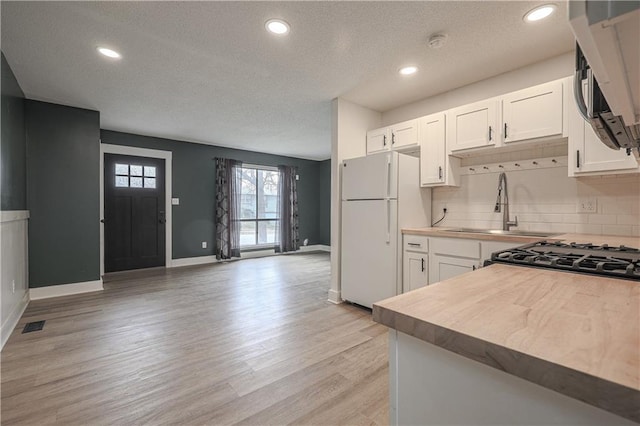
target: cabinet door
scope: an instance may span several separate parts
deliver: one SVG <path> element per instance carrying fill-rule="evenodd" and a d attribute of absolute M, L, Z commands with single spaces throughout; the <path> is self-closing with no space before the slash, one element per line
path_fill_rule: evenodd
<path fill-rule="evenodd" d="M 448 130 L 447 134 L 449 150 L 453 151 L 494 145 L 499 138 L 498 121 L 498 103 L 496 99 L 491 99 L 456 108 L 447 112 Z"/>
<path fill-rule="evenodd" d="M 441 184 L 445 183 L 445 177 L 447 172 L 446 155 L 445 124 L 445 114 L 441 113 L 422 118 L 419 123 L 421 144 L 420 147 L 420 177 L 422 186 L 427 186 Z"/>
<path fill-rule="evenodd" d="M 479 267 L 479 260 L 473 259 L 459 258 L 435 254 L 431 254 L 429 258 L 430 261 L 428 275 L 429 273 L 429 284 L 442 281 L 474 270 Z"/>
<path fill-rule="evenodd" d="M 538 138 L 554 136 L 561 136 L 563 132 L 563 90 L 561 80 L 536 86 L 508 94 L 502 98 L 503 126 L 502 130 L 503 140 L 506 143 Z"/>
<path fill-rule="evenodd" d="M 389 128 L 388 127 L 372 130 L 367 132 L 367 154 L 384 151 L 389 149 L 390 144 L 389 135 Z"/>
<path fill-rule="evenodd" d="M 569 136 L 569 175 L 598 172 L 631 171 L 640 171 L 638 163 L 633 155 L 627 155 L 625 150 L 614 150 L 609 148 L 599 139 L 589 123 L 580 116 L 574 103 L 571 110 L 573 115 L 571 117 L 572 121 L 571 132 Z M 583 84 L 583 91 L 586 90 L 586 80 Z"/>
<path fill-rule="evenodd" d="M 638 169 L 638 163 L 633 155 L 627 155 L 625 150 L 614 150 L 607 147 L 603 142 L 599 140 L 595 132 L 590 125 L 585 121 L 582 126 L 582 131 L 583 137 L 579 140 L 574 149 L 575 160 L 572 165 L 575 169 L 575 173 L 579 173 L 628 170 Z"/>
<path fill-rule="evenodd" d="M 403 270 L 403 292 L 405 293 L 427 285 L 428 283 L 428 255 L 423 253 L 417 253 L 405 251 L 403 257 L 404 261 Z"/>
<path fill-rule="evenodd" d="M 418 146 L 418 120 L 410 120 L 390 126 L 391 140 L 391 149 L 399 149 L 412 146 Z"/>

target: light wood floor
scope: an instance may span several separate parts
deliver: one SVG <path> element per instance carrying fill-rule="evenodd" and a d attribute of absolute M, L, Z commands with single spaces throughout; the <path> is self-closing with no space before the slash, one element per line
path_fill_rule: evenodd
<path fill-rule="evenodd" d="M 129 273 L 110 277 L 102 292 L 32 302 L 1 354 L 1 420 L 3 425 L 196 424 L 383 424 L 388 423 L 387 328 L 372 322 L 369 311 L 345 304 L 336 306 L 326 302 L 330 274 L 328 253 L 314 253 L 251 259 L 222 264 Z M 45 330 L 21 335 L 24 323 L 45 319 Z"/>

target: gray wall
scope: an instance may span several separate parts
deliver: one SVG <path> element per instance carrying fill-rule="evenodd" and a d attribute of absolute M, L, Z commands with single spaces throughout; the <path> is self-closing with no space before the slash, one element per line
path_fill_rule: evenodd
<path fill-rule="evenodd" d="M 331 234 L 330 229 L 331 205 L 331 159 L 320 162 L 318 189 L 319 187 L 319 229 L 318 227 L 319 244 L 330 245 L 330 238 Z"/>
<path fill-rule="evenodd" d="M 180 198 L 180 205 L 173 207 L 173 259 L 211 255 L 215 254 L 214 239 L 214 188 L 215 176 L 214 157 L 224 157 L 239 160 L 247 163 L 271 166 L 284 165 L 297 166 L 299 171 L 298 193 L 301 243 L 305 238 L 312 244 L 325 243 L 320 235 L 319 228 L 321 212 L 320 193 L 319 189 L 321 162 L 193 143 L 137 135 L 106 130 L 101 130 L 102 143 L 171 151 L 173 163 L 172 177 L 173 197 Z M 208 249 L 201 249 L 201 241 L 208 241 Z"/>
<path fill-rule="evenodd" d="M 25 107 L 27 151 L 27 203 L 30 211 L 29 234 L 29 271 L 30 287 L 35 287 L 98 280 L 100 276 L 99 205 L 99 157 L 100 117 L 98 112 L 36 101 L 26 100 Z"/>
<path fill-rule="evenodd" d="M 1 197 L 0 210 L 27 210 L 26 171 L 26 147 L 24 113 L 24 95 L 4 55 L 0 53 L 1 59 L 1 115 L 0 170 L 1 174 L 0 179 L 1 184 L 0 191 Z"/>

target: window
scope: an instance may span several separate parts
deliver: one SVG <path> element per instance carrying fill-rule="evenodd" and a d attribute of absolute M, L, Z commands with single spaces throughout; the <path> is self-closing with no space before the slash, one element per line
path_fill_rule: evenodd
<path fill-rule="evenodd" d="M 115 166 L 115 186 L 118 187 L 141 188 L 156 189 L 156 167 L 150 166 L 133 165 L 116 163 Z"/>
<path fill-rule="evenodd" d="M 263 246 L 271 246 L 278 242 L 277 230 L 278 214 L 278 195 L 279 173 L 276 169 L 245 165 L 237 169 L 240 174 L 240 210 L 239 214 L 240 230 L 240 248 L 255 248 Z"/>

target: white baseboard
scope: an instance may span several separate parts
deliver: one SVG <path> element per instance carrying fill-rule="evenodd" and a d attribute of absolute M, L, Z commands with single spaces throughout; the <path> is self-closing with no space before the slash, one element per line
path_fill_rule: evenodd
<path fill-rule="evenodd" d="M 97 291 L 102 291 L 104 288 L 102 279 L 99 280 L 67 284 L 48 286 L 44 287 L 30 288 L 29 293 L 31 300 L 37 300 L 55 297 L 65 296 L 78 294 Z"/>
<path fill-rule="evenodd" d="M 24 220 L 29 219 L 30 213 L 28 210 L 23 210 L 19 211 L 0 211 L 0 223 L 15 221 Z"/>
<path fill-rule="evenodd" d="M 300 253 L 301 252 L 306 252 L 321 251 L 330 252 L 330 246 L 324 245 L 312 245 L 308 246 L 302 246 L 299 251 L 283 253 L 275 253 L 273 249 L 260 250 L 244 252 L 240 258 L 234 258 L 229 260 L 238 260 L 278 255 L 284 254 L 284 255 Z M 218 261 L 215 256 L 211 255 L 212 256 L 202 256 L 176 259 L 172 259 L 171 265 L 169 268 L 189 266 L 208 264 L 217 263 Z"/>
<path fill-rule="evenodd" d="M 175 267 L 179 267 L 199 265 L 213 263 L 217 262 L 216 256 L 201 256 L 197 257 L 184 258 L 176 259 L 172 259 L 171 268 Z"/>
<path fill-rule="evenodd" d="M 330 289 L 328 293 L 328 301 L 335 304 L 340 304 L 344 302 L 341 298 L 341 292 L 331 289 Z"/>
<path fill-rule="evenodd" d="M 320 251 L 329 252 L 331 251 L 331 247 L 327 245 L 315 244 L 317 245 L 301 246 L 299 251 L 303 252 L 314 251 Z"/>
<path fill-rule="evenodd" d="M 15 306 L 14 310 L 11 313 L 5 322 L 1 327 L 0 332 L 0 352 L 7 341 L 21 318 L 29 302 L 29 292 L 25 292 L 25 293 L 19 304 Z"/>

